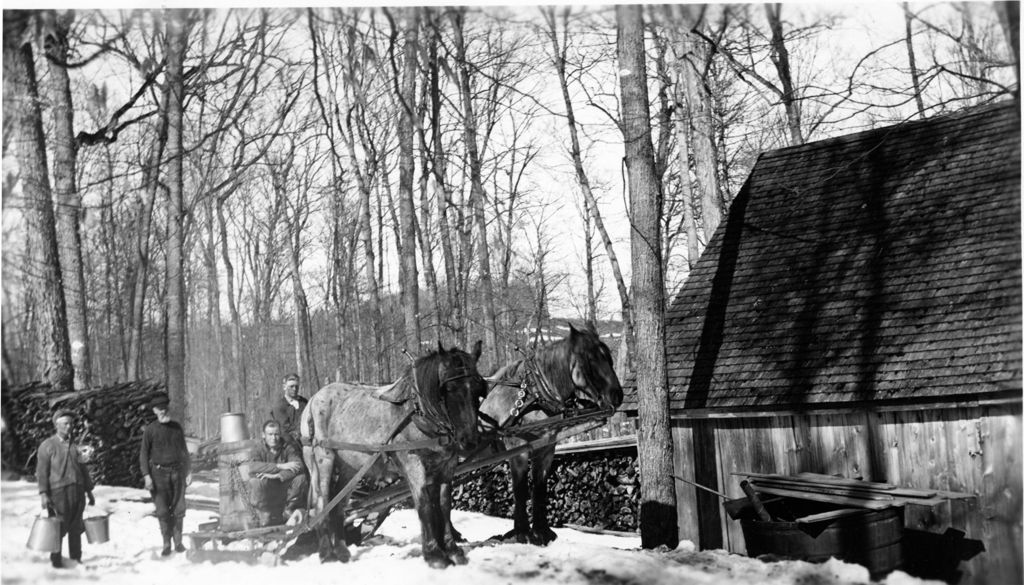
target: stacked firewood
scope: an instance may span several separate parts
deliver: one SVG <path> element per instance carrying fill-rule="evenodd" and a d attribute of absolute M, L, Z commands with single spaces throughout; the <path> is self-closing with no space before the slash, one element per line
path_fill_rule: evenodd
<path fill-rule="evenodd" d="M 121 486 L 142 487 L 142 481 L 137 462 L 142 429 L 155 418 L 147 405 L 153 396 L 164 391 L 162 384 L 150 382 L 131 382 L 76 392 L 56 393 L 46 383 L 34 382 L 5 391 L 3 398 L 3 415 L 6 426 L 4 440 L 4 463 L 17 471 L 34 474 L 36 449 L 43 440 L 54 433 L 51 415 L 58 409 L 67 409 L 76 414 L 72 437 L 86 456 L 93 479 L 98 483 Z"/>
<path fill-rule="evenodd" d="M 638 524 L 640 486 L 635 452 L 628 450 L 611 450 L 596 452 L 568 454 L 557 456 L 548 479 L 549 509 L 548 519 L 553 526 L 571 524 L 617 531 L 636 531 Z M 507 465 L 499 465 L 484 475 L 458 485 L 454 491 L 454 504 L 456 508 L 509 518 L 513 508 L 510 477 Z"/>

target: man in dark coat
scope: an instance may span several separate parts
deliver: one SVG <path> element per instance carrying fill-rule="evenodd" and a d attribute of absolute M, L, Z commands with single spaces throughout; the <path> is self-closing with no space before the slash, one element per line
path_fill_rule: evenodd
<path fill-rule="evenodd" d="M 81 535 L 84 530 L 83 514 L 87 498 L 90 506 L 96 504 L 92 492 L 94 486 L 88 470 L 84 463 L 80 451 L 71 438 L 73 415 L 70 411 L 62 409 L 55 412 L 52 418 L 56 433 L 42 442 L 38 448 L 36 474 L 42 507 L 50 517 L 59 517 L 61 541 L 67 534 L 69 556 L 74 561 L 81 562 Z M 54 568 L 63 568 L 61 551 L 51 553 L 51 562 Z"/>
<path fill-rule="evenodd" d="M 183 521 L 186 509 L 185 496 L 186 486 L 191 483 L 190 459 L 182 426 L 170 418 L 168 411 L 169 400 L 166 395 L 160 395 L 151 401 L 150 407 L 158 419 L 144 428 L 139 457 L 140 469 L 144 476 L 145 487 L 152 493 L 163 542 L 162 556 L 171 555 L 171 540 L 173 535 L 175 552 L 186 551 L 182 541 Z"/>
<path fill-rule="evenodd" d="M 300 380 L 297 374 L 292 373 L 284 377 L 283 384 L 283 394 L 274 405 L 270 412 L 270 419 L 278 423 L 283 433 L 283 439 L 287 442 L 292 443 L 301 453 L 300 442 L 300 416 L 308 401 L 303 396 L 299 395 L 299 384 Z"/>
<path fill-rule="evenodd" d="M 263 424 L 263 442 L 253 449 L 248 463 L 250 479 L 250 496 L 259 516 L 261 526 L 270 526 L 282 524 L 288 519 L 294 518 L 298 522 L 302 511 L 307 507 L 306 500 L 308 488 L 308 480 L 300 453 L 294 445 L 284 440 L 281 427 L 276 421 L 268 420 Z"/>

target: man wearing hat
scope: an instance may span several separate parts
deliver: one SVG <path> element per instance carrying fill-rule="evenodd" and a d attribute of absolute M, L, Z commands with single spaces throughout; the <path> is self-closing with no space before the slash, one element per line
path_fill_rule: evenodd
<path fill-rule="evenodd" d="M 171 555 L 171 540 L 173 535 L 175 551 L 182 552 L 186 549 L 182 543 L 182 527 L 186 508 L 185 489 L 191 483 L 190 460 L 183 429 L 179 423 L 171 420 L 168 412 L 169 398 L 161 393 L 150 402 L 150 407 L 158 419 L 144 428 L 141 442 L 139 463 L 146 489 L 152 493 L 163 542 L 162 556 Z"/>
<path fill-rule="evenodd" d="M 61 540 L 67 534 L 69 555 L 72 560 L 81 562 L 81 535 L 84 530 L 83 514 L 87 497 L 89 505 L 96 504 L 92 492 L 94 486 L 87 468 L 82 460 L 81 454 L 71 437 L 73 413 L 65 408 L 55 411 L 52 419 L 56 433 L 42 442 L 37 451 L 36 475 L 43 509 L 47 511 L 49 516 L 59 518 Z M 51 553 L 51 562 L 54 568 L 63 568 L 61 551 Z"/>

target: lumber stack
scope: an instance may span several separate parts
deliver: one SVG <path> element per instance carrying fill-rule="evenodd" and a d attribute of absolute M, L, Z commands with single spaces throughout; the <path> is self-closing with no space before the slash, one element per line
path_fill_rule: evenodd
<path fill-rule="evenodd" d="M 155 418 L 147 405 L 154 395 L 164 392 L 163 385 L 156 382 L 129 382 L 81 391 L 62 393 L 52 391 L 47 383 L 33 382 L 3 392 L 3 416 L 6 424 L 4 440 L 4 463 L 19 472 L 34 473 L 36 449 L 40 443 L 54 432 L 51 417 L 57 408 L 69 409 L 76 414 L 73 430 L 74 441 L 87 453 L 91 453 L 89 467 L 94 481 L 107 485 L 142 487 L 142 479 L 137 464 L 142 428 Z"/>
<path fill-rule="evenodd" d="M 792 500 L 818 503 L 831 508 L 819 513 L 792 519 L 799 523 L 819 522 L 851 514 L 858 510 L 879 510 L 896 507 L 903 508 L 904 527 L 940 533 L 951 527 L 962 529 L 966 513 L 972 508 L 977 506 L 977 497 L 971 494 L 938 490 L 902 487 L 891 484 L 805 472 L 794 475 L 765 474 L 749 472 L 737 472 L 732 475 L 745 477 L 760 497 L 774 497 Z"/>

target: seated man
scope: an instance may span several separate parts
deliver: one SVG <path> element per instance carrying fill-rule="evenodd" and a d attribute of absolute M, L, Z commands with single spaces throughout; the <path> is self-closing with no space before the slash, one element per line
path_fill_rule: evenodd
<path fill-rule="evenodd" d="M 283 524 L 287 519 L 291 524 L 301 519 L 301 515 L 307 506 L 308 478 L 300 454 L 294 446 L 283 440 L 281 427 L 277 422 L 270 420 L 263 424 L 263 442 L 253 449 L 249 463 L 249 474 L 250 498 L 259 515 L 261 526 L 270 526 Z"/>

